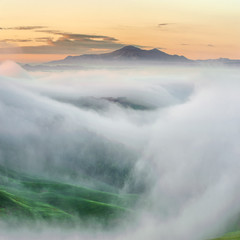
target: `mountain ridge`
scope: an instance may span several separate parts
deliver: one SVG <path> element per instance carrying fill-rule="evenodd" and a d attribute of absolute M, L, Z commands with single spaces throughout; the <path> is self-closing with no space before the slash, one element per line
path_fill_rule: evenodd
<path fill-rule="evenodd" d="M 122 66 L 120 67 L 133 66 L 151 65 L 155 66 L 160 64 L 163 65 L 174 65 L 197 66 L 217 66 L 221 65 L 226 66 L 240 66 L 240 59 L 219 58 L 217 59 L 193 60 L 186 57 L 182 55 L 172 55 L 158 49 L 154 48 L 149 50 L 146 50 L 130 45 L 121 48 L 108 53 L 96 54 L 86 54 L 74 56 L 68 56 L 63 59 L 57 60 L 36 65 L 27 64 L 21 65 L 25 70 L 30 71 L 58 71 L 73 70 L 86 69 L 98 67 L 115 67 Z"/>
<path fill-rule="evenodd" d="M 60 64 L 64 63 L 66 64 L 70 64 L 83 61 L 134 61 L 132 60 L 139 61 L 156 61 L 177 62 L 189 62 L 193 61 L 183 56 L 175 55 L 171 55 L 164 52 L 156 48 L 148 50 L 144 50 L 140 48 L 130 45 L 124 47 L 114 51 L 108 53 L 98 54 L 86 54 L 75 56 L 68 56 L 64 59 L 50 62 L 48 64 Z"/>

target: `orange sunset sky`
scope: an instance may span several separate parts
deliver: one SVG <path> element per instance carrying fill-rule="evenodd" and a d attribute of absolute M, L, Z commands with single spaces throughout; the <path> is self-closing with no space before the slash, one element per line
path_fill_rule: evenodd
<path fill-rule="evenodd" d="M 235 59 L 240 59 L 240 0 L 138 0 L 90 0 L 86 1 L 78 0 L 0 0 L 0 61 L 9 59 L 21 62 L 41 62 L 63 58 L 68 55 L 78 55 L 88 53 L 100 53 L 113 51 L 126 45 L 134 45 L 146 49 L 157 48 L 170 54 L 176 54 L 183 55 L 191 59 L 201 59 L 225 57 Z"/>

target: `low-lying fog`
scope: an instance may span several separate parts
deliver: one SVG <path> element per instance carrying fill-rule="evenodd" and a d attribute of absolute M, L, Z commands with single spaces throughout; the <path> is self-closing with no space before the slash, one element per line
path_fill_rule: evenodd
<path fill-rule="evenodd" d="M 240 70 L 236 68 L 167 67 L 120 70 L 97 70 L 66 72 L 41 72 L 27 73 L 12 61 L 0 64 L 0 164 L 15 169 L 55 179 L 82 184 L 101 189 L 97 184 L 98 180 L 110 185 L 118 186 L 119 192 L 131 193 L 140 192 L 141 200 L 137 209 L 137 215 L 132 223 L 107 232 L 102 231 L 95 233 L 91 231 L 51 229 L 43 226 L 35 232 L 28 228 L 20 229 L 15 232 L 0 225 L 0 239 L 105 239 L 152 240 L 156 239 L 171 240 L 202 240 L 221 235 L 240 214 L 240 93 Z M 99 171 L 97 167 L 101 161 L 129 172 L 131 177 L 124 179 L 115 175 L 108 169 Z M 89 183 L 81 178 L 82 175 L 95 177 L 96 183 Z"/>

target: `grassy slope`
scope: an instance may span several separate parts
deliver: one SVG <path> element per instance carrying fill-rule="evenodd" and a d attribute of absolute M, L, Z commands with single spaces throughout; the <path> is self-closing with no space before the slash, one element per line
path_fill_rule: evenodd
<path fill-rule="evenodd" d="M 8 220 L 11 219 L 22 221 L 22 219 L 29 220 L 39 220 L 70 223 L 80 218 L 85 220 L 88 219 L 102 220 L 100 221 L 105 224 L 118 217 L 131 211 L 131 208 L 136 201 L 138 196 L 133 194 L 123 195 L 115 194 L 107 192 L 99 191 L 87 188 L 48 180 L 34 177 L 7 169 L 0 166 L 0 219 Z M 221 237 L 213 239 L 211 240 L 240 240 L 240 231 L 229 233 Z"/>
<path fill-rule="evenodd" d="M 34 219 L 35 218 L 40 219 L 38 218 L 47 219 L 53 219 L 53 218 L 57 220 L 60 219 L 64 220 L 65 219 L 70 219 L 71 215 L 67 214 L 67 213 L 48 204 L 27 199 L 22 198 L 8 192 L 4 190 L 0 190 L 0 216 L 6 219 L 6 218 L 14 216 L 18 217 L 22 219 L 22 217 Z"/>
<path fill-rule="evenodd" d="M 13 217 L 21 217 L 40 220 L 69 221 L 76 219 L 78 217 L 85 219 L 95 219 L 100 220 L 105 223 L 131 211 L 130 210 L 137 198 L 137 195 L 122 195 L 99 191 L 83 187 L 57 182 L 47 180 L 33 177 L 0 167 L 0 217 L 5 219 Z"/>
<path fill-rule="evenodd" d="M 226 234 L 224 236 L 217 238 L 211 240 L 240 240 L 240 231 L 236 231 L 238 232 L 233 232 Z"/>

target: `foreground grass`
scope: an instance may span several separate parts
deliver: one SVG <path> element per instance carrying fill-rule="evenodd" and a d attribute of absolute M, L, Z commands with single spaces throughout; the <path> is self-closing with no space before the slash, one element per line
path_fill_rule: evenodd
<path fill-rule="evenodd" d="M 1 167 L 0 168 L 0 218 L 6 220 L 14 218 L 60 222 L 76 222 L 76 219 L 91 220 L 97 221 L 100 223 L 107 224 L 120 217 L 128 214 L 132 211 L 131 209 L 137 199 L 137 195 L 123 194 L 116 194 L 108 192 L 100 191 L 80 186 L 57 182 L 30 176 L 23 174 Z"/>
<path fill-rule="evenodd" d="M 31 176 L 14 171 L 0 166 L 0 219 L 11 224 L 15 222 L 17 226 L 20 223 L 31 223 L 37 221 L 43 221 L 48 223 L 67 224 L 68 226 L 85 223 L 94 221 L 103 226 L 108 226 L 121 217 L 126 216 L 133 211 L 133 207 L 139 197 L 134 194 L 118 194 L 105 191 L 99 191 L 81 186 L 53 181 Z M 240 231 L 236 231 L 211 240 L 240 240 Z"/>

